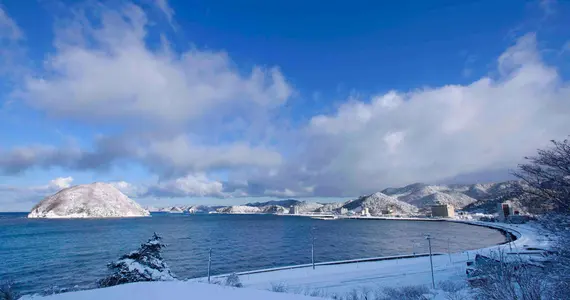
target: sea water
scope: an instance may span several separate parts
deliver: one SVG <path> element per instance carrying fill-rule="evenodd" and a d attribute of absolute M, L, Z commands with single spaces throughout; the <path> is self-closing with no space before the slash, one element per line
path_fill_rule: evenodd
<path fill-rule="evenodd" d="M 47 289 L 69 287 L 89 288 L 108 273 L 107 263 L 117 259 L 123 254 L 135 249 L 155 232 L 162 236 L 168 246 L 163 253 L 164 259 L 179 278 L 201 277 L 207 274 L 208 250 L 212 248 L 212 274 L 219 274 L 282 266 L 311 263 L 311 227 L 315 233 L 315 260 L 318 262 L 428 252 L 428 245 L 424 236 L 431 233 L 433 252 L 459 252 L 469 249 L 476 249 L 505 242 L 505 238 L 499 231 L 483 227 L 447 222 L 372 220 L 317 220 L 305 217 L 265 215 L 169 214 L 155 214 L 146 218 L 104 219 L 27 219 L 24 213 L 0 213 L 0 280 L 10 278 L 14 280 L 22 293 L 40 293 Z"/>

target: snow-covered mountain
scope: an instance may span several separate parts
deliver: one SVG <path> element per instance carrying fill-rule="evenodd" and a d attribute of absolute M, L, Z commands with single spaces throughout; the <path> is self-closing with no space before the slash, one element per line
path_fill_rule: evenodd
<path fill-rule="evenodd" d="M 495 211 L 497 202 L 510 201 L 514 204 L 519 205 L 516 198 L 518 189 L 520 190 L 521 183 L 517 181 L 509 181 L 497 183 L 490 183 L 439 185 L 431 185 L 420 183 L 411 184 L 403 187 L 387 188 L 380 192 L 345 202 L 319 203 L 302 201 L 291 199 L 249 203 L 244 205 L 230 206 L 225 207 L 200 205 L 167 207 L 160 209 L 160 211 L 175 212 L 182 211 L 192 213 L 207 213 L 215 211 L 221 213 L 288 213 L 291 206 L 296 206 L 299 213 L 325 213 L 338 212 L 341 207 L 356 212 L 367 206 L 371 214 L 379 215 L 384 210 L 391 210 L 396 214 L 417 214 L 419 210 L 425 211 L 435 204 L 451 204 L 457 209 L 468 211 L 490 213 Z"/>
<path fill-rule="evenodd" d="M 462 193 L 454 192 L 436 192 L 418 199 L 414 205 L 420 208 L 429 207 L 433 205 L 442 204 L 448 204 L 453 206 L 454 208 L 461 209 L 466 206 L 477 201 L 477 200 L 466 195 Z"/>
<path fill-rule="evenodd" d="M 265 205 L 267 206 L 263 206 L 259 207 L 261 213 L 274 214 L 284 214 L 289 213 L 290 209 L 279 205 Z"/>
<path fill-rule="evenodd" d="M 172 207 L 167 207 L 159 210 L 160 212 L 177 213 L 183 213 L 185 211 L 185 207 L 171 206 Z"/>
<path fill-rule="evenodd" d="M 346 202 L 342 207 L 354 211 L 358 211 L 367 207 L 371 215 L 381 215 L 383 210 L 389 210 L 396 214 L 404 214 L 408 215 L 416 213 L 419 210 L 414 206 L 399 200 L 394 197 L 389 196 L 379 192 L 367 196 L 363 196 L 357 199 Z"/>
<path fill-rule="evenodd" d="M 441 185 L 428 185 L 417 183 L 400 188 L 388 188 L 382 192 L 396 198 L 399 200 L 415 206 L 419 208 L 427 208 L 436 204 L 449 204 L 454 206 L 455 208 L 460 209 L 468 205 L 477 201 L 477 200 L 462 192 L 469 190 L 469 187 L 458 185 L 453 186 Z"/>
<path fill-rule="evenodd" d="M 240 214 L 261 213 L 262 211 L 257 207 L 248 206 L 244 205 L 238 205 L 234 206 L 230 206 L 219 208 L 215 211 L 218 213 L 239 214 Z"/>
<path fill-rule="evenodd" d="M 519 200 L 524 183 L 519 181 L 506 181 L 508 182 L 492 183 L 494 184 L 485 185 L 481 188 L 478 187 L 480 195 L 478 196 L 477 201 L 465 207 L 464 210 L 472 212 L 493 213 L 496 211 L 497 204 L 503 202 L 508 202 L 512 204 L 517 211 L 526 212 L 527 210 Z"/>
<path fill-rule="evenodd" d="M 298 212 L 302 214 L 302 213 L 306 213 L 315 212 L 325 205 L 322 205 L 324 204 L 313 202 L 307 202 L 305 201 L 301 202 L 294 206 L 298 207 Z"/>
<path fill-rule="evenodd" d="M 244 204 L 248 206 L 258 207 L 274 205 L 276 205 L 288 208 L 295 205 L 299 204 L 301 201 L 293 199 L 287 199 L 285 200 L 275 200 L 264 202 L 246 203 L 248 204 Z"/>
<path fill-rule="evenodd" d="M 185 211 L 191 214 L 209 213 L 214 211 L 218 208 L 221 208 L 217 206 L 195 205 L 194 205 L 186 208 Z"/>
<path fill-rule="evenodd" d="M 334 202 L 332 203 L 323 203 L 323 206 L 322 206 L 315 211 L 317 212 L 334 212 L 343 207 L 347 202 Z"/>
<path fill-rule="evenodd" d="M 34 206 L 28 216 L 28 218 L 102 218 L 125 217 L 135 217 L 150 216 L 149 212 L 143 208 L 137 203 L 129 198 L 112 185 L 105 183 L 96 182 L 91 184 L 79 185 L 63 189 L 53 195 L 47 197 Z"/>

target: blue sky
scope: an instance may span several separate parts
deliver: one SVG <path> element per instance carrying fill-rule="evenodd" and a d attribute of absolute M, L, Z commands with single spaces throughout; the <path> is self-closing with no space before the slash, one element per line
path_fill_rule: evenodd
<path fill-rule="evenodd" d="M 570 5 L 563 1 L 339 1 L 325 4 L 315 1 L 190 1 L 162 0 L 118 1 L 30 1 L 0 0 L 0 70 L 0 210 L 27 210 L 43 196 L 70 185 L 100 181 L 110 182 L 145 204 L 198 203 L 242 203 L 254 198 L 292 197 L 337 200 L 377 191 L 385 187 L 416 182 L 441 183 L 504 180 L 521 159 L 552 139 L 568 136 L 568 84 L 570 48 Z"/>

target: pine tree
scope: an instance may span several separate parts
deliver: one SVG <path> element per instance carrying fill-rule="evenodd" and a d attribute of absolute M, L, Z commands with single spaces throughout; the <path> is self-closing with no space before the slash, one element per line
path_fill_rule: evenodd
<path fill-rule="evenodd" d="M 139 249 L 122 256 L 118 261 L 108 264 L 108 268 L 113 270 L 113 274 L 99 281 L 98 283 L 100 287 L 108 287 L 126 283 L 146 281 L 167 281 L 175 279 L 168 266 L 163 260 L 161 254 L 161 250 L 167 246 L 161 242 L 162 238 L 158 235 L 155 232 L 150 240 L 141 245 Z"/>

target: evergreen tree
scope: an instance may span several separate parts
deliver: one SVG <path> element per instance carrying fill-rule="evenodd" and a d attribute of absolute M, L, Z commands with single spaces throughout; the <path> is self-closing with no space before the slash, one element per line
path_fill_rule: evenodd
<path fill-rule="evenodd" d="M 126 283 L 146 281 L 166 281 L 175 279 L 168 266 L 163 260 L 161 254 L 161 250 L 167 246 L 161 242 L 162 238 L 158 235 L 155 232 L 150 240 L 141 245 L 139 249 L 122 256 L 118 261 L 108 264 L 108 268 L 112 270 L 112 274 L 98 282 L 100 287 L 108 287 Z"/>

